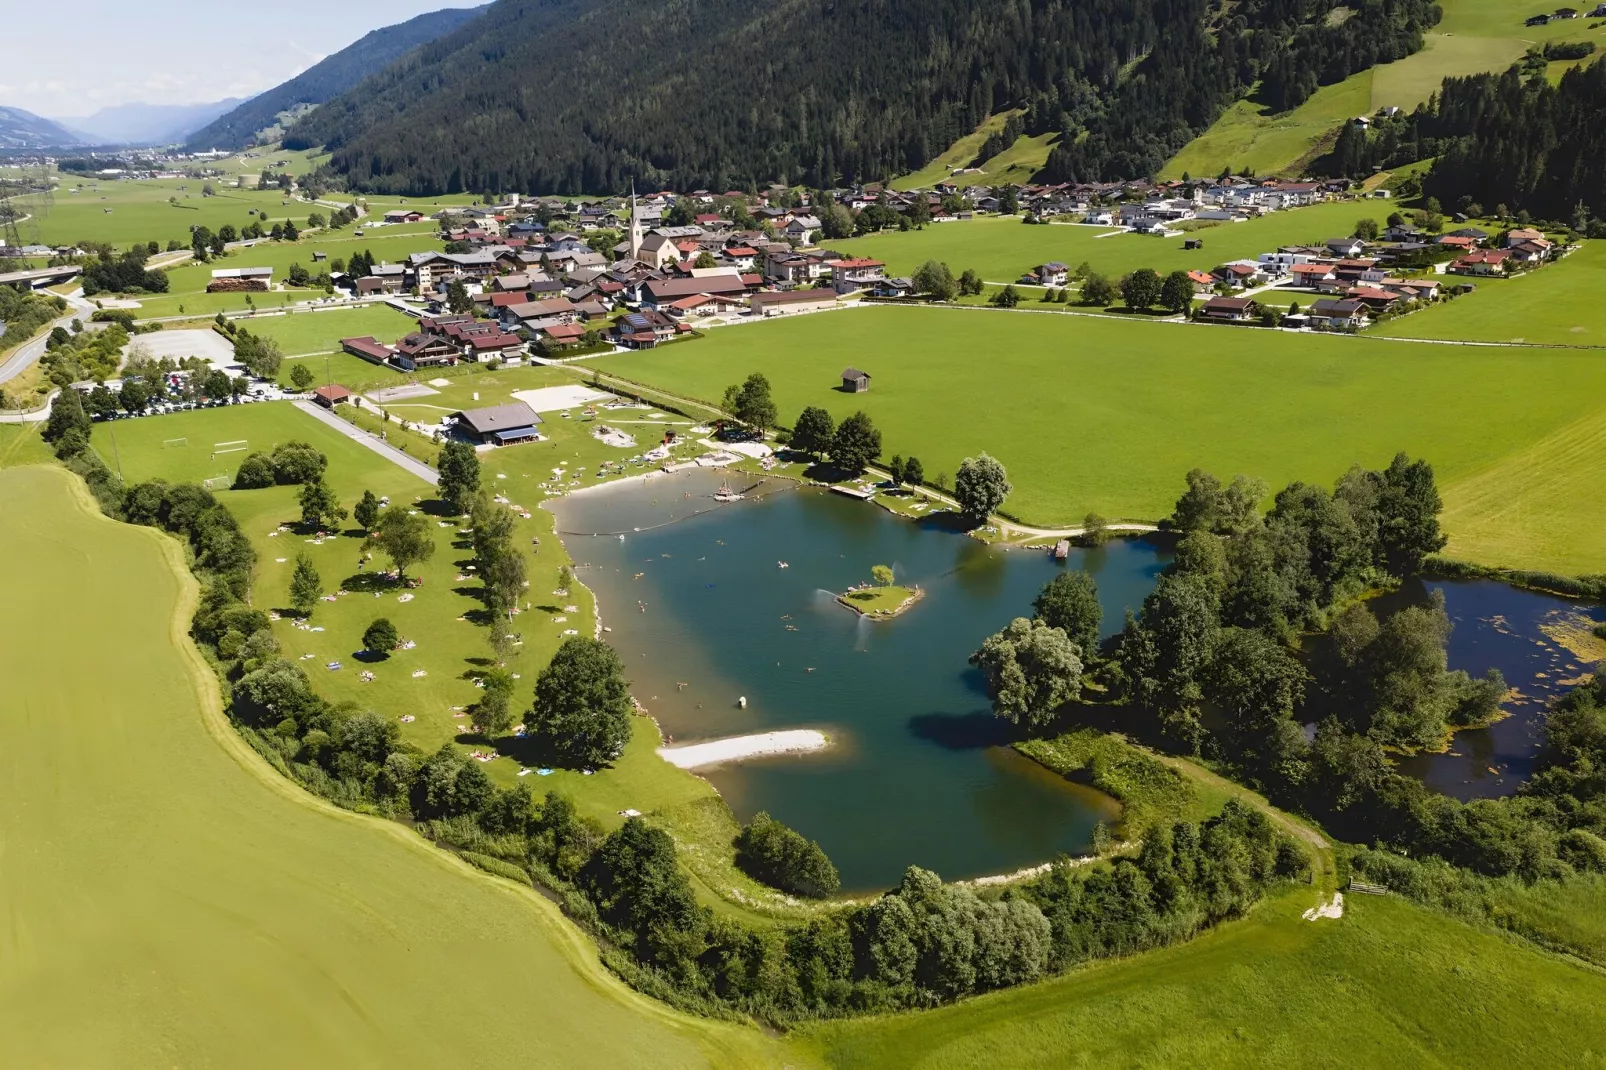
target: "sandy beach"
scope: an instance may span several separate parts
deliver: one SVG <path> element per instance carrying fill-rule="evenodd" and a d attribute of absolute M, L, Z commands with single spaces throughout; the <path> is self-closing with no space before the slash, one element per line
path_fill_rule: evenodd
<path fill-rule="evenodd" d="M 829 744 L 827 738 L 821 731 L 810 729 L 776 731 L 739 736 L 690 745 L 659 748 L 657 753 L 667 761 L 683 769 L 695 769 L 755 757 L 820 750 Z"/>

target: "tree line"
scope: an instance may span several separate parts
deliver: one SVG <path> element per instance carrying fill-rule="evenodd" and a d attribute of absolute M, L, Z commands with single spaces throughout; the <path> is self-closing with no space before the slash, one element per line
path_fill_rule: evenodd
<path fill-rule="evenodd" d="M 1025 616 L 986 640 L 971 660 L 982 672 L 997 713 L 1032 733 L 1055 732 L 1091 680 L 1116 704 L 1130 733 L 1207 756 L 1281 806 L 1313 816 L 1340 838 L 1417 858 L 1433 858 L 1487 877 L 1563 880 L 1576 871 L 1606 872 L 1606 782 L 1597 771 L 1606 752 L 1606 687 L 1599 676 L 1559 700 L 1547 716 L 1547 740 L 1536 775 L 1509 798 L 1458 802 L 1397 771 L 1388 755 L 1436 748 L 1456 729 L 1486 724 L 1497 715 L 1507 687 L 1497 670 L 1477 679 L 1447 668 L 1446 644 L 1452 626 L 1438 595 L 1380 615 L 1364 596 L 1412 582 L 1444 543 L 1436 518 L 1441 505 L 1430 465 L 1401 455 L 1382 471 L 1353 468 L 1328 489 L 1296 482 L 1274 496 L 1269 513 L 1259 511 L 1267 486 L 1243 475 L 1225 485 L 1202 470 L 1191 472 L 1168 525 L 1182 535 L 1173 562 L 1118 634 L 1103 642 L 1096 584 L 1083 572 L 1055 577 Z M 1373 853 L 1374 871 L 1426 879 Z M 1308 742 L 1301 725 L 1314 719 L 1317 730 Z"/>

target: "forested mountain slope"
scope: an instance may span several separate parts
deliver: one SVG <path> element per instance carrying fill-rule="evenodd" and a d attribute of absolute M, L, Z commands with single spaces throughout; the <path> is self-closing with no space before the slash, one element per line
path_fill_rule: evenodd
<path fill-rule="evenodd" d="M 1437 157 L 1437 163 L 1423 181 L 1424 190 L 1448 206 L 1460 207 L 1469 201 L 1491 209 L 1500 204 L 1547 219 L 1564 220 L 1590 216 L 1606 217 L 1606 66 L 1598 63 L 1565 73 L 1556 85 L 1515 65 L 1503 73 L 1446 79 L 1440 93 L 1412 113 L 1378 121 L 1370 131 L 1346 124 L 1330 157 L 1320 163 L 1334 174 L 1365 175 L 1377 168 Z"/>
<path fill-rule="evenodd" d="M 295 108 L 299 104 L 320 104 L 356 86 L 363 79 L 378 72 L 414 48 L 450 32 L 477 17 L 484 8 L 449 9 L 423 14 L 399 24 L 372 31 L 351 45 L 327 57 L 299 75 L 252 98 L 193 134 L 188 140 L 191 148 L 240 148 L 247 144 L 256 132 L 273 125 L 278 114 Z"/>
<path fill-rule="evenodd" d="M 1439 15 L 1431 0 L 1361 0 L 1354 8 L 1324 0 L 875 0 L 498 0 L 482 18 L 420 49 L 306 117 L 285 142 L 296 149 L 324 143 L 334 152 L 330 168 L 356 190 L 412 194 L 504 190 L 574 193 L 621 188 L 629 179 L 648 186 L 728 188 L 777 181 L 824 185 L 879 179 L 919 167 L 1003 106 L 1026 107 L 1029 133 L 1065 133 L 1048 167 L 1048 177 L 1095 179 L 1148 175 L 1264 74 L 1289 100 L 1373 62 L 1409 54 Z"/>

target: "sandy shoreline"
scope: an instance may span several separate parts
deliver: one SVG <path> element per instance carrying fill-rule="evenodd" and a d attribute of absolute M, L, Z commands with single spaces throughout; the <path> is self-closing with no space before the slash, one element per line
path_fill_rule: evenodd
<path fill-rule="evenodd" d="M 742 759 L 782 754 L 811 752 L 825 748 L 829 741 L 823 732 L 811 729 L 795 729 L 752 734 L 681 746 L 661 747 L 656 752 L 667 761 L 680 768 L 690 770 Z"/>

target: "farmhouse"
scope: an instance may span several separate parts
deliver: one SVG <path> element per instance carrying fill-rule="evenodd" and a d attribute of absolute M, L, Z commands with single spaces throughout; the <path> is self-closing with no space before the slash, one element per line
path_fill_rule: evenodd
<path fill-rule="evenodd" d="M 440 336 L 423 332 L 414 332 L 400 340 L 395 347 L 395 354 L 392 362 L 404 370 L 409 371 L 424 367 L 455 365 L 460 358 L 460 349 L 449 340 Z"/>
<path fill-rule="evenodd" d="M 505 404 L 453 413 L 455 429 L 463 437 L 484 445 L 501 445 L 540 438 L 537 427 L 543 420 L 522 400 Z"/>
<path fill-rule="evenodd" d="M 851 367 L 844 370 L 842 374 L 842 389 L 851 393 L 860 393 L 869 391 L 871 376 L 865 372 Z"/>

